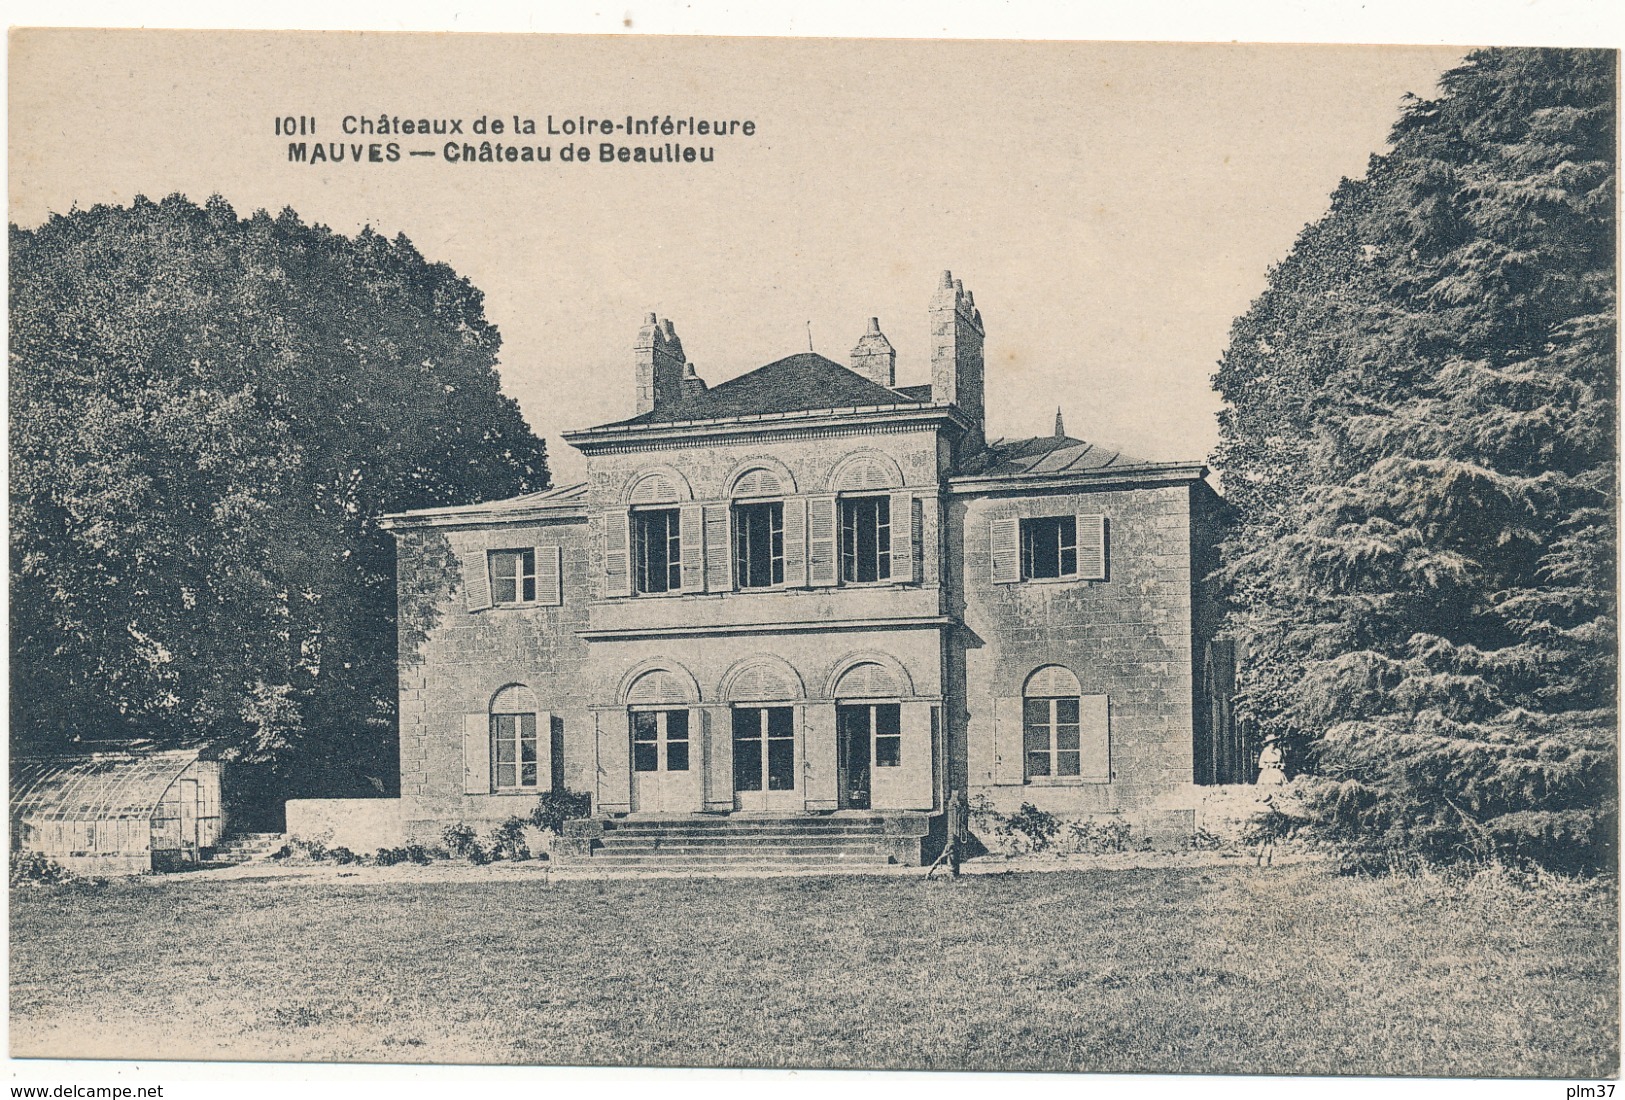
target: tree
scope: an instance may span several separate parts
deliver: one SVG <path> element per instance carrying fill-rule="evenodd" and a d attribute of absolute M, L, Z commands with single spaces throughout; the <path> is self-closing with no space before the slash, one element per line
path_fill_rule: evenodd
<path fill-rule="evenodd" d="M 246 760 L 276 763 L 289 793 L 371 791 L 395 782 L 394 547 L 377 520 L 389 511 L 490 499 L 546 486 L 546 454 L 495 374 L 500 335 L 484 318 L 480 292 L 444 265 L 428 263 L 403 236 L 389 240 L 366 228 L 352 239 L 302 222 L 291 211 L 242 219 L 218 196 L 202 206 L 176 196 L 55 216 L 36 230 L 11 229 L 12 744 L 48 747 L 82 739 L 140 735 L 166 742 L 209 740 Z"/>
<path fill-rule="evenodd" d="M 1249 313 L 1238 321 L 1214 383 L 1226 401 L 1217 461 L 1240 520 L 1222 548 L 1231 627 L 1249 646 L 1237 706 L 1261 732 L 1283 737 L 1300 765 L 1321 774 L 1317 808 L 1321 830 L 1369 856 L 1406 852 L 1444 860 L 1483 852 L 1570 868 L 1610 862 L 1615 814 L 1615 511 L 1614 54 L 1604 51 L 1480 50 L 1443 77 L 1439 99 L 1408 101 L 1387 154 L 1374 158 L 1366 179 L 1340 188 L 1325 219 L 1307 229 Z"/>

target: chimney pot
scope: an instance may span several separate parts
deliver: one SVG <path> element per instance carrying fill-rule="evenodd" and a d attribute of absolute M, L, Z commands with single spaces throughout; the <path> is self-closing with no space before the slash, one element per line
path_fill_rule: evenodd
<path fill-rule="evenodd" d="M 877 317 L 871 317 L 868 322 L 867 334 L 872 335 L 876 335 L 880 333 L 880 329 L 879 322 Z"/>

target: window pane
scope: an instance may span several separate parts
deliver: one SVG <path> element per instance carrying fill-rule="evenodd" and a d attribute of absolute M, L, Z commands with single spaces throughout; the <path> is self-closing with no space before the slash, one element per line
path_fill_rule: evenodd
<path fill-rule="evenodd" d="M 1061 531 L 1061 519 L 1056 517 L 1024 519 L 1021 523 L 1026 562 L 1026 576 L 1033 578 L 1053 578 L 1061 575 L 1060 545 Z"/>
<path fill-rule="evenodd" d="M 897 736 L 900 732 L 900 704 L 879 704 L 874 707 L 875 719 L 875 732 L 881 736 Z"/>
<path fill-rule="evenodd" d="M 877 531 L 876 514 L 872 501 L 854 502 L 856 520 L 857 560 L 855 580 L 861 582 L 870 582 L 877 579 Z"/>
<path fill-rule="evenodd" d="M 528 787 L 533 787 L 538 785 L 537 763 L 524 763 L 521 768 L 521 781 L 520 785 Z"/>
<path fill-rule="evenodd" d="M 775 738 L 768 741 L 768 790 L 791 790 L 795 788 L 794 771 L 794 739 Z"/>
<path fill-rule="evenodd" d="M 638 592 L 661 593 L 680 587 L 679 515 L 673 509 L 633 513 L 635 577 Z"/>
<path fill-rule="evenodd" d="M 1047 724 L 1039 723 L 1027 723 L 1024 728 L 1024 747 L 1029 752 L 1047 752 L 1051 746 L 1050 739 L 1050 729 Z"/>
<path fill-rule="evenodd" d="M 1050 775 L 1050 755 L 1046 752 L 1029 752 L 1027 756 L 1027 773 L 1030 777 Z"/>
<path fill-rule="evenodd" d="M 519 758 L 521 762 L 533 763 L 538 759 L 537 752 L 537 744 L 534 736 L 519 739 Z"/>
<path fill-rule="evenodd" d="M 668 741 L 667 750 L 667 770 L 672 771 L 686 771 L 689 767 L 689 744 L 687 740 Z"/>
<path fill-rule="evenodd" d="M 882 497 L 874 500 L 876 520 L 876 549 L 875 580 L 887 580 L 891 574 L 890 561 L 891 548 L 889 511 L 890 507 L 890 498 Z"/>
<path fill-rule="evenodd" d="M 675 740 L 686 740 L 688 736 L 688 722 L 689 716 L 687 710 L 675 710 L 665 712 L 668 738 Z"/>
<path fill-rule="evenodd" d="M 1079 727 L 1071 725 L 1058 725 L 1056 729 L 1056 747 L 1061 750 L 1077 751 L 1080 747 L 1079 734 Z"/>
<path fill-rule="evenodd" d="M 633 746 L 633 762 L 634 770 L 638 772 L 650 772 L 658 770 L 658 746 L 655 742 L 636 741 Z"/>
<path fill-rule="evenodd" d="M 1079 707 L 1080 703 L 1077 696 L 1055 699 L 1057 721 L 1063 724 L 1071 724 L 1075 725 L 1079 723 Z"/>
<path fill-rule="evenodd" d="M 516 774 L 515 765 L 511 764 L 499 764 L 496 770 L 496 786 L 501 787 L 511 787 L 516 786 Z"/>
<path fill-rule="evenodd" d="M 1075 548 L 1063 548 L 1060 553 L 1059 568 L 1060 575 L 1069 576 L 1076 575 L 1078 571 L 1077 566 L 1077 553 Z"/>
<path fill-rule="evenodd" d="M 634 712 L 632 716 L 633 735 L 636 740 L 652 742 L 657 739 L 657 715 L 652 712 Z"/>
<path fill-rule="evenodd" d="M 499 735 L 496 741 L 496 758 L 499 764 L 512 764 L 515 760 L 515 742 L 512 737 Z"/>
<path fill-rule="evenodd" d="M 875 766 L 880 767 L 895 767 L 900 766 L 900 752 L 901 738 L 896 736 L 876 736 L 874 743 Z"/>
<path fill-rule="evenodd" d="M 768 735 L 773 738 L 792 738 L 794 733 L 794 715 L 793 708 L 786 707 L 767 708 L 768 722 Z"/>
<path fill-rule="evenodd" d="M 762 787 L 762 756 L 761 711 L 753 708 L 735 709 L 733 716 L 734 784 L 736 791 L 760 791 Z"/>
<path fill-rule="evenodd" d="M 736 524 L 736 573 L 741 587 L 755 588 L 768 587 L 783 580 L 782 549 L 782 503 L 738 506 L 735 510 Z"/>
<path fill-rule="evenodd" d="M 492 596 L 495 603 L 509 603 L 516 602 L 518 595 L 517 580 L 518 554 L 511 551 L 491 552 Z"/>
<path fill-rule="evenodd" d="M 524 602 L 535 602 L 536 598 L 536 578 L 532 575 L 524 577 L 522 588 L 522 598 Z"/>
<path fill-rule="evenodd" d="M 1026 698 L 1024 702 L 1024 721 L 1026 725 L 1048 724 L 1050 715 L 1049 700 L 1041 698 Z"/>
<path fill-rule="evenodd" d="M 1057 752 L 1057 776 L 1077 776 L 1081 775 L 1080 764 L 1080 756 L 1078 752 L 1064 752 Z"/>

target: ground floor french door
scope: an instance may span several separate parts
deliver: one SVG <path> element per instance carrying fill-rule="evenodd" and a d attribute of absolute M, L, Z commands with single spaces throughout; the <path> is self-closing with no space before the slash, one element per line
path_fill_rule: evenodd
<path fill-rule="evenodd" d="M 804 809 L 804 796 L 798 781 L 798 759 L 795 708 L 788 706 L 735 707 L 732 713 L 733 773 L 735 808 L 742 811 L 771 812 L 793 812 Z"/>
<path fill-rule="evenodd" d="M 839 764 L 839 804 L 842 809 L 868 809 L 873 806 L 875 780 L 887 778 L 882 769 L 897 769 L 901 759 L 901 729 L 899 703 L 840 704 L 836 709 Z"/>
<path fill-rule="evenodd" d="M 695 784 L 690 747 L 689 712 L 683 709 L 634 711 L 631 716 L 632 810 L 642 812 L 684 812 L 696 809 Z"/>

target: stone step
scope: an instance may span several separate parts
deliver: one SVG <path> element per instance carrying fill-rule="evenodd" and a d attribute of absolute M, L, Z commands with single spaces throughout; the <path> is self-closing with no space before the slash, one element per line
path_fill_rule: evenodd
<path fill-rule="evenodd" d="M 798 837 L 792 834 L 763 834 L 758 837 L 604 837 L 597 851 L 646 851 L 673 848 L 689 851 L 755 851 L 761 848 L 800 848 L 807 851 L 824 851 L 850 847 L 854 850 L 873 851 L 882 839 L 878 837 Z"/>
<path fill-rule="evenodd" d="M 701 835 L 749 835 L 766 832 L 805 835 L 840 834 L 863 835 L 886 835 L 883 823 L 810 822 L 806 823 L 778 822 L 736 822 L 719 825 L 708 825 L 684 822 L 676 823 L 630 823 L 617 822 L 606 825 L 605 835 L 669 835 L 678 834 Z"/>
<path fill-rule="evenodd" d="M 744 844 L 691 844 L 663 843 L 607 844 L 593 850 L 592 859 L 610 855 L 710 855 L 732 857 L 744 857 L 786 854 L 840 857 L 846 855 L 864 855 L 883 854 L 882 850 L 873 844 L 835 842 L 820 844 L 773 842 L 763 842 Z"/>
<path fill-rule="evenodd" d="M 805 853 L 764 854 L 760 855 L 671 853 L 667 856 L 645 853 L 607 854 L 597 851 L 590 859 L 574 866 L 597 866 L 620 869 L 653 868 L 735 869 L 785 867 L 803 867 L 886 866 L 892 862 L 884 855 L 874 853 L 856 854 Z"/>
<path fill-rule="evenodd" d="M 611 819 L 606 824 L 618 827 L 689 825 L 701 827 L 750 827 L 765 824 L 778 824 L 792 826 L 840 825 L 844 824 L 879 825 L 887 821 L 887 815 L 879 813 L 801 814 L 795 813 L 773 814 L 758 814 L 735 812 L 711 814 L 657 814 L 624 816 Z"/>

